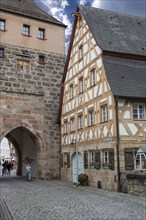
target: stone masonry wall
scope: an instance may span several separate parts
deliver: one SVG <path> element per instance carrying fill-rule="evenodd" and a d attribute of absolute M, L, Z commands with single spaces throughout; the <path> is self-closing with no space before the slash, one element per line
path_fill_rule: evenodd
<path fill-rule="evenodd" d="M 38 175 L 42 178 L 60 178 L 59 158 L 60 160 L 60 127 L 57 123 L 57 116 L 59 104 L 60 90 L 60 86 L 63 72 L 64 64 L 64 57 L 63 55 L 48 53 L 41 51 L 34 50 L 6 45 L 4 45 L 5 57 L 1 59 L 0 64 L 0 91 L 1 99 L 0 97 L 1 105 L 0 112 L 1 116 L 0 123 L 1 125 L 0 136 L 7 131 L 6 130 L 10 131 L 11 127 L 16 124 L 21 123 L 22 126 L 26 124 L 30 127 L 35 131 L 35 135 L 39 137 L 42 141 L 42 145 L 38 152 Z M 18 73 L 17 68 L 17 60 L 24 60 L 30 63 L 30 70 L 29 74 Z M 39 64 L 39 55 L 45 56 L 45 64 Z"/>

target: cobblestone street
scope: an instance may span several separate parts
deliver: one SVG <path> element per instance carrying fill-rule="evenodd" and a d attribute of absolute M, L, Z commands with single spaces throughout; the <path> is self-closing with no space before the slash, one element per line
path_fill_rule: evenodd
<path fill-rule="evenodd" d="M 4 220 L 4 217 L 2 217 L 2 212 L 7 212 L 6 220 L 10 219 L 17 220 L 104 220 L 146 220 L 146 198 L 139 197 L 126 194 L 106 191 L 89 187 L 80 187 L 75 186 L 68 182 L 59 180 L 60 181 L 54 181 L 32 180 L 32 182 L 27 182 L 24 178 L 20 177 L 0 177 L 0 191 L 2 207 L 0 219 Z"/>

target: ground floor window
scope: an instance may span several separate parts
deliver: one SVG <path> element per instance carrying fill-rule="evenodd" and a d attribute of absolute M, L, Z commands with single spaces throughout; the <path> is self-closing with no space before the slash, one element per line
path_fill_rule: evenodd
<path fill-rule="evenodd" d="M 140 147 L 137 152 L 135 162 L 135 169 L 138 170 L 145 170 L 146 168 L 146 147 Z"/>

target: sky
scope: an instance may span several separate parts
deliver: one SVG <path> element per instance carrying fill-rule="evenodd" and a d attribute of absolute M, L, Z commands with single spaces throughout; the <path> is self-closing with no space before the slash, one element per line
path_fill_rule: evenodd
<path fill-rule="evenodd" d="M 67 25 L 67 27 L 65 31 L 66 45 L 66 52 L 68 47 L 74 19 L 72 15 L 72 13 L 76 11 L 76 6 L 79 4 L 91 7 L 94 7 L 103 9 L 110 10 L 122 13 L 138 16 L 146 17 L 146 0 L 34 0 L 37 6 L 46 11 L 46 12 L 54 17 L 66 25 Z"/>

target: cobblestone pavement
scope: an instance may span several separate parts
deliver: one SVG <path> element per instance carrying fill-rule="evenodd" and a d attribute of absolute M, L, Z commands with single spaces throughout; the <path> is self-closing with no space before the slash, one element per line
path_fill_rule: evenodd
<path fill-rule="evenodd" d="M 24 178 L 20 177 L 0 177 L 0 192 L 1 198 L 4 202 L 13 220 L 146 220 L 146 198 L 120 193 L 105 191 L 105 190 L 88 187 L 74 186 L 72 183 L 61 180 L 46 181 L 40 180 L 32 180 L 31 182 L 27 182 Z"/>

